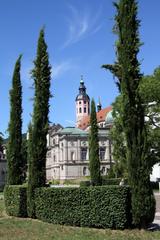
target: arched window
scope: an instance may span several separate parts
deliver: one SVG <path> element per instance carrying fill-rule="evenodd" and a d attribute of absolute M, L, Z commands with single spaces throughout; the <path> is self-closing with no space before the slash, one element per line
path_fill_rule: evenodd
<path fill-rule="evenodd" d="M 74 161 L 75 159 L 75 153 L 73 152 L 71 152 L 71 161 Z"/>
<path fill-rule="evenodd" d="M 82 110 L 80 106 L 79 111 L 79 113 L 82 113 Z"/>
<path fill-rule="evenodd" d="M 86 113 L 86 107 L 84 107 L 84 113 Z"/>

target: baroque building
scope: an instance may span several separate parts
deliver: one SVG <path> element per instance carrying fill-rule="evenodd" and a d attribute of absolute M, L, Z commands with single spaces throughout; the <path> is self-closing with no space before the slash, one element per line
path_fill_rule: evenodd
<path fill-rule="evenodd" d="M 55 180 L 55 179 L 63 181 L 67 179 L 73 179 L 80 178 L 84 176 L 89 176 L 89 154 L 88 143 L 90 119 L 90 99 L 86 92 L 86 88 L 83 79 L 81 78 L 79 89 L 79 92 L 75 99 L 76 121 L 76 127 L 66 127 L 64 128 L 60 125 L 53 125 L 50 129 L 47 137 L 48 145 L 48 149 L 46 163 L 46 172 L 47 180 Z M 100 101 L 97 106 L 97 120 L 99 128 L 99 155 L 101 163 L 101 174 L 106 175 L 110 167 L 113 163 L 112 154 L 112 148 L 111 141 L 109 137 L 109 132 L 112 125 L 112 113 L 111 115 L 112 108 L 110 107 L 102 109 Z"/>

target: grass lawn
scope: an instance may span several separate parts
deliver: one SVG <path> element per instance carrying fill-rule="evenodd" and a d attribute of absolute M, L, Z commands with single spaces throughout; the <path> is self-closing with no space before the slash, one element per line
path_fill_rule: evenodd
<path fill-rule="evenodd" d="M 37 240 L 125 240 L 156 240 L 160 239 L 160 231 L 154 232 L 149 232 L 142 230 L 143 231 L 133 230 L 128 230 L 122 231 L 97 229 L 87 228 L 83 228 L 64 226 L 50 224 L 41 222 L 42 221 L 27 219 L 23 219 L 11 217 L 6 216 L 4 209 L 4 201 L 0 197 L 0 239 L 7 240 Z"/>

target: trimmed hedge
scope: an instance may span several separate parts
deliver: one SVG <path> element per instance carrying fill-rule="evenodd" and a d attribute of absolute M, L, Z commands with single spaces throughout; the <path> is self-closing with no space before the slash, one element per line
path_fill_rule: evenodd
<path fill-rule="evenodd" d="M 36 189 L 35 194 L 36 217 L 41 220 L 52 223 L 57 224 L 63 224 L 75 226 L 82 226 L 102 228 L 122 229 L 126 228 L 130 226 L 131 219 L 130 210 L 131 210 L 130 203 L 130 191 L 129 187 L 109 186 L 102 186 L 100 187 L 78 188 L 40 188 Z"/>
<path fill-rule="evenodd" d="M 21 217 L 27 217 L 27 188 L 23 186 L 19 185 L 7 185 L 6 187 L 5 185 L 4 194 L 5 206 L 7 214 L 12 216 Z"/>

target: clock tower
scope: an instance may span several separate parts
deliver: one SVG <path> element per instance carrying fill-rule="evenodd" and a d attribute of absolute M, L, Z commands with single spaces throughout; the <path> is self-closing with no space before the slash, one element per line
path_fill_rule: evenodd
<path fill-rule="evenodd" d="M 82 75 L 81 77 L 79 89 L 79 94 L 77 96 L 75 102 L 76 100 L 76 125 L 77 127 L 80 121 L 83 117 L 91 115 L 90 114 L 90 99 L 86 92 L 86 88 L 84 84 L 83 77 Z"/>

